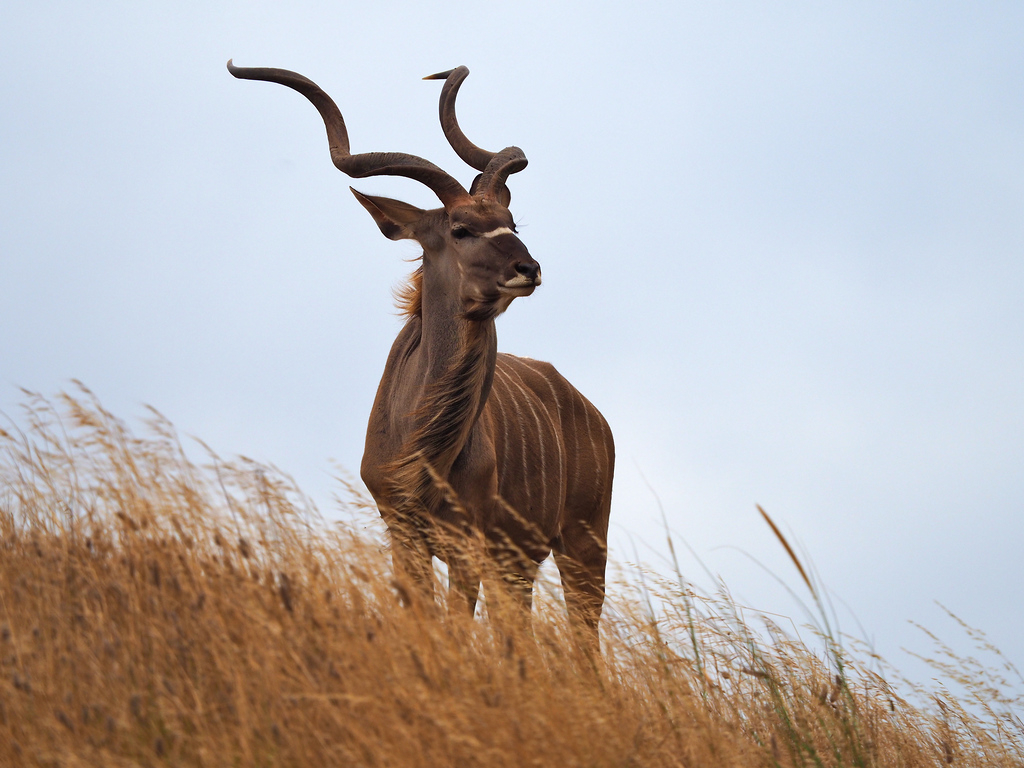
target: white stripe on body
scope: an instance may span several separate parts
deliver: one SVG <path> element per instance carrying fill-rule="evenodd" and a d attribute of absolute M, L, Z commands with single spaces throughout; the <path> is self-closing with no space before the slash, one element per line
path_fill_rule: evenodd
<path fill-rule="evenodd" d="M 552 395 L 552 399 L 555 404 L 558 422 L 557 428 L 544 400 L 540 400 L 543 409 L 547 415 L 555 436 L 556 448 L 559 458 L 559 492 L 558 496 L 559 512 L 561 512 L 566 500 L 565 485 L 567 480 L 565 468 L 567 457 L 562 440 L 563 433 L 562 408 L 557 392 L 550 379 L 542 372 L 530 365 L 531 360 L 525 359 L 519 360 L 527 369 L 540 376 L 547 384 Z"/>
<path fill-rule="evenodd" d="M 508 373 L 514 373 L 520 383 L 512 382 L 519 389 L 533 416 L 537 426 L 538 444 L 540 448 L 541 500 L 541 510 L 546 509 L 546 487 L 545 454 L 541 420 L 537 413 L 530 395 L 521 377 L 510 364 L 508 368 Z M 528 466 L 526 462 L 525 447 L 524 443 L 524 457 L 523 474 L 524 478 L 529 478 Z M 517 403 L 519 398 L 513 398 Z"/>
<path fill-rule="evenodd" d="M 511 403 L 514 407 L 516 412 L 516 416 L 515 420 L 519 426 L 522 463 L 524 470 L 523 479 L 526 480 L 525 469 L 527 465 L 526 448 L 527 441 L 521 412 L 517 398 L 511 396 L 511 383 L 509 378 L 507 372 L 496 364 L 495 371 L 496 375 L 500 375 L 506 383 L 507 391 L 509 392 Z M 501 359 L 497 360 L 500 364 Z"/>
<path fill-rule="evenodd" d="M 591 444 L 592 455 L 595 461 L 595 467 L 597 474 L 597 487 L 600 488 L 603 481 L 603 475 L 600 464 L 596 462 L 597 455 L 596 444 L 593 434 L 589 416 L 589 402 L 581 398 L 585 415 L 585 421 L 589 439 Z"/>
<path fill-rule="evenodd" d="M 599 417 L 599 423 L 601 427 L 601 432 L 602 438 L 601 442 L 605 460 L 603 466 L 611 466 L 611 458 L 608 451 L 608 440 L 605 439 L 605 433 L 608 432 L 610 436 L 610 429 L 600 412 L 597 412 Z"/>
<path fill-rule="evenodd" d="M 500 460 L 500 466 L 502 473 L 508 462 L 508 446 L 509 442 L 507 430 L 503 428 L 502 441 L 502 454 Z M 500 423 L 503 425 L 507 424 L 507 419 L 502 402 L 500 397 L 495 397 L 490 399 L 496 403 L 500 414 Z M 494 372 L 498 373 L 497 366 Z"/>
<path fill-rule="evenodd" d="M 542 492 L 541 497 L 541 510 L 546 509 L 546 494 L 547 490 L 546 481 L 546 469 L 545 446 L 541 420 L 534 405 L 535 394 L 529 388 L 525 381 L 515 367 L 510 365 L 509 368 L 510 372 L 514 374 L 520 383 L 516 385 L 522 393 L 523 397 L 530 406 L 531 413 L 534 417 L 537 427 L 538 445 L 540 449 L 541 487 Z"/>
<path fill-rule="evenodd" d="M 574 470 L 574 474 L 572 482 L 572 488 L 574 492 L 578 490 L 580 478 L 580 467 L 581 463 L 579 459 L 580 453 L 579 431 L 577 427 L 577 418 L 575 412 L 575 402 L 570 402 L 569 412 L 572 418 L 571 434 L 574 442 L 573 462 Z"/>

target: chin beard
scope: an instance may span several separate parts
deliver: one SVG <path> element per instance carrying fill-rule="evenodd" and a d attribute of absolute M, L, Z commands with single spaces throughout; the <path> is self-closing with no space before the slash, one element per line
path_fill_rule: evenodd
<path fill-rule="evenodd" d="M 492 320 L 505 311 L 513 298 L 499 295 L 491 297 L 466 301 L 463 316 L 466 320 L 481 322 Z"/>

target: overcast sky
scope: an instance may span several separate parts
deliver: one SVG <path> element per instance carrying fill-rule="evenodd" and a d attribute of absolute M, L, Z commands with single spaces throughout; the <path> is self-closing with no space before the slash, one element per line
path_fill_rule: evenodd
<path fill-rule="evenodd" d="M 460 121 L 474 142 L 493 150 L 516 143 L 531 161 L 510 183 L 522 238 L 544 269 L 544 286 L 498 320 L 500 349 L 552 362 L 605 413 L 616 435 L 618 465 L 612 522 L 613 558 L 659 561 L 666 550 L 654 490 L 673 530 L 747 604 L 800 618 L 794 605 L 746 556 L 758 559 L 795 586 L 797 577 L 754 508 L 759 502 L 802 544 L 836 599 L 843 629 L 866 637 L 899 668 L 913 666 L 899 648 L 929 649 L 910 618 L 958 641 L 934 600 L 981 628 L 1018 664 L 1024 664 L 1021 613 L 1024 591 L 1024 7 L 1018 3 L 523 3 L 15 2 L 0 9 L 0 409 L 14 416 L 24 387 L 52 396 L 81 378 L 115 414 L 133 422 L 147 403 L 224 455 L 244 454 L 285 469 L 330 515 L 333 461 L 357 474 L 365 424 L 385 356 L 400 325 L 390 298 L 417 246 L 386 241 L 346 187 L 435 207 L 430 190 L 405 179 L 350 180 L 331 166 L 320 116 L 302 97 L 277 85 L 234 80 L 224 63 L 292 68 L 315 80 L 339 102 L 356 152 L 394 149 L 427 157 L 469 184 L 473 174 L 447 146 L 436 119 L 440 85 L 420 77 L 465 63 L 472 71 L 460 94 Z M 695 559 L 683 557 L 684 575 L 707 584 Z"/>

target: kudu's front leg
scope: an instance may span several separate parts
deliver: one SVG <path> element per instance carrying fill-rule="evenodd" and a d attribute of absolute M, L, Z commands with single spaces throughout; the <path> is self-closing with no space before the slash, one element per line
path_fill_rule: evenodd
<path fill-rule="evenodd" d="M 405 526 L 397 526 L 390 529 L 392 544 L 392 560 L 395 579 L 401 601 L 407 608 L 417 603 L 433 608 L 434 584 L 432 557 L 424 537 L 415 530 L 411 531 Z"/>
<path fill-rule="evenodd" d="M 606 553 L 605 548 L 595 541 L 594 545 L 576 548 L 577 559 L 563 552 L 555 552 L 555 558 L 563 587 L 563 592 L 571 624 L 580 644 L 585 650 L 600 655 L 599 622 L 605 597 L 605 575 Z"/>
<path fill-rule="evenodd" d="M 481 577 L 481 569 L 477 559 L 470 554 L 456 553 L 449 558 L 448 563 L 449 584 L 448 597 L 450 613 L 462 613 L 474 616 L 478 599 Z"/>

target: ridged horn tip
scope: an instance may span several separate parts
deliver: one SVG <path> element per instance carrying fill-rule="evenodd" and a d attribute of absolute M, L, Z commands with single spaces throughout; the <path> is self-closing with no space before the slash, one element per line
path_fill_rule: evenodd
<path fill-rule="evenodd" d="M 455 71 L 458 67 L 446 71 L 426 76 L 421 79 L 425 80 L 444 80 Z"/>
<path fill-rule="evenodd" d="M 239 71 L 244 68 L 237 67 L 233 63 L 233 58 L 227 61 L 227 68 L 230 73 L 237 78 L 239 75 Z"/>

